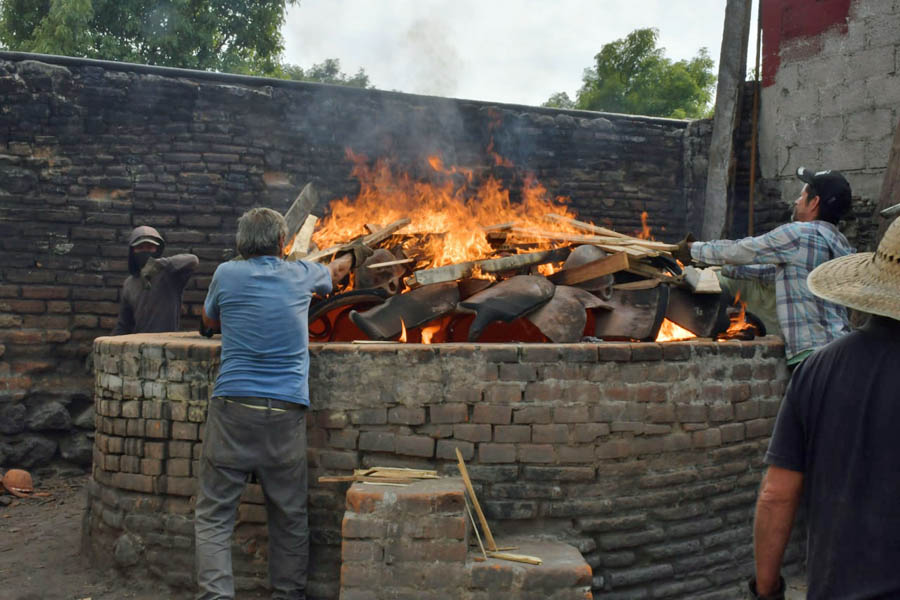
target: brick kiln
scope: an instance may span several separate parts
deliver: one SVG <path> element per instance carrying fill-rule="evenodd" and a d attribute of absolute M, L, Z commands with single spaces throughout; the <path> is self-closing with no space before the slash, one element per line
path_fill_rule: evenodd
<path fill-rule="evenodd" d="M 524 535 L 533 540 L 551 538 L 575 547 L 592 570 L 593 591 L 669 597 L 706 593 L 712 598 L 733 598 L 752 565 L 751 522 L 762 457 L 787 378 L 781 342 L 774 337 L 750 341 L 569 344 L 482 344 L 314 343 L 311 347 L 311 410 L 309 424 L 311 562 L 310 591 L 315 598 L 338 598 L 342 570 L 377 559 L 356 554 L 360 533 L 348 534 L 355 504 L 346 500 L 347 484 L 317 483 L 319 475 L 345 475 L 362 466 L 402 466 L 435 469 L 443 476 L 458 477 L 454 450 L 462 451 L 487 517 L 498 537 Z M 188 332 L 101 338 L 95 342 L 97 434 L 84 541 L 98 564 L 116 564 L 127 572 L 151 574 L 180 589 L 193 586 L 192 493 L 205 407 L 219 361 L 219 343 Z M 262 586 L 265 579 L 265 519 L 260 488 L 251 484 L 241 503 L 234 551 L 237 583 L 244 590 Z M 475 567 L 458 575 L 472 597 L 484 597 L 484 579 Z M 422 580 L 404 580 L 425 590 L 427 572 L 414 556 L 394 557 L 394 565 L 422 573 Z M 391 540 L 372 535 L 368 549 L 383 552 Z M 787 560 L 796 561 L 799 547 L 794 545 Z"/>

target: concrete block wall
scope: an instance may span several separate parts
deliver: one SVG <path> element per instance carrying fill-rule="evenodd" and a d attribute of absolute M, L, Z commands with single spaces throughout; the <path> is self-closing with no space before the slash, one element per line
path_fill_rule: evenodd
<path fill-rule="evenodd" d="M 764 191 L 770 186 L 771 192 L 760 198 L 764 212 L 768 203 L 786 203 L 799 195 L 800 185 L 794 174 L 798 166 L 838 169 L 845 172 L 857 198 L 857 205 L 845 228 L 850 238 L 862 250 L 871 249 L 875 225 L 873 215 L 887 164 L 892 137 L 900 118 L 900 5 L 896 0 L 762 0 L 764 53 L 759 138 L 760 165 Z M 764 230 L 778 224 L 762 221 Z"/>
<path fill-rule="evenodd" d="M 201 262 L 185 293 L 184 328 L 193 329 L 215 266 L 232 255 L 236 218 L 250 206 L 265 205 L 284 212 L 305 184 L 314 181 L 324 202 L 358 193 L 347 150 L 375 159 L 387 158 L 414 177 L 426 179 L 434 174 L 424 167 L 426 156 L 440 155 L 445 165 L 472 169 L 478 181 L 491 175 L 508 188 L 513 201 L 520 197 L 526 177 L 532 173 L 552 197 L 567 196 L 578 214 L 628 232 L 640 229 L 640 211 L 648 210 L 654 231 L 666 239 L 679 239 L 705 182 L 704 148 L 710 131 L 703 123 L 487 103 L 68 58 L 0 52 L 0 287 L 0 464 L 30 467 L 21 459 L 32 455 L 36 465 L 61 455 L 89 462 L 89 430 L 71 426 L 71 422 L 90 423 L 90 365 L 85 365 L 94 337 L 110 333 L 116 320 L 121 284 L 126 276 L 127 236 L 134 225 L 149 224 L 159 228 L 168 242 L 167 253 L 193 252 Z M 43 410 L 59 415 L 54 422 L 39 417 Z M 497 164 L 497 153 L 511 163 Z"/>
<path fill-rule="evenodd" d="M 312 561 L 309 586 L 314 598 L 336 598 L 339 592 L 346 484 L 318 484 L 320 475 L 345 475 L 361 467 L 392 466 L 435 469 L 442 475 L 457 476 L 455 448 L 463 453 L 484 511 L 497 537 L 519 535 L 556 539 L 575 546 L 593 571 L 592 591 L 610 597 L 691 597 L 731 599 L 742 593 L 742 581 L 752 570 L 752 515 L 765 449 L 788 377 L 779 338 L 764 338 L 751 342 L 608 343 L 559 345 L 541 344 L 314 344 L 311 348 L 310 385 L 313 403 L 308 419 Z M 85 542 L 100 563 L 153 572 L 172 584 L 189 586 L 193 553 L 190 541 L 180 533 L 189 521 L 195 459 L 199 452 L 206 399 L 217 368 L 219 342 L 188 333 L 100 338 L 95 345 L 98 432 Z M 258 495 L 245 497 L 235 556 L 243 588 L 263 585 L 265 541 Z M 793 543 L 787 555 L 789 565 L 802 560 L 802 543 Z"/>

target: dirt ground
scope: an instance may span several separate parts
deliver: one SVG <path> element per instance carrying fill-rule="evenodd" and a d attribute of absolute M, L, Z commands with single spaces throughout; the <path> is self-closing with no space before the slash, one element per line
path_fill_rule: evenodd
<path fill-rule="evenodd" d="M 24 499 L 14 499 L 8 494 L 0 495 L 0 596 L 5 600 L 157 600 L 170 597 L 170 593 L 162 585 L 149 582 L 122 579 L 113 571 L 98 571 L 91 568 L 80 552 L 80 530 L 88 477 L 84 472 L 63 468 L 34 473 L 36 491 L 42 495 Z M 805 587 L 798 578 L 789 581 L 788 600 L 805 600 Z"/>
<path fill-rule="evenodd" d="M 144 582 L 124 581 L 113 572 L 99 572 L 91 569 L 80 553 L 80 530 L 88 476 L 80 470 L 55 469 L 50 471 L 33 473 L 36 491 L 42 496 L 23 499 L 13 499 L 9 505 L 0 507 L 0 597 L 9 600 L 154 600 L 168 596 L 160 587 Z M 6 494 L 0 497 L 0 503 L 9 501 L 13 496 Z"/>

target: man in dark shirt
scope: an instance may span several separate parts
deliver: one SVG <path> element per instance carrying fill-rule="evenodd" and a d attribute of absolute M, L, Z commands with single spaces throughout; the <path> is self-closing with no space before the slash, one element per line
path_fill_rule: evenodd
<path fill-rule="evenodd" d="M 900 437 L 897 432 L 900 424 L 900 219 L 891 224 L 875 253 L 864 253 L 837 258 L 821 265 L 808 276 L 808 287 L 815 296 L 874 315 L 865 327 L 831 343 L 812 355 L 795 371 L 781 407 L 765 460 L 769 467 L 763 479 L 756 510 L 754 530 L 756 577 L 749 587 L 758 598 L 782 598 L 784 587 L 779 571 L 797 507 L 803 501 L 808 515 L 807 572 L 809 600 L 828 598 L 900 598 Z"/>
<path fill-rule="evenodd" d="M 174 331 L 179 330 L 183 292 L 190 277 L 200 262 L 194 254 L 180 254 L 162 259 L 165 243 L 158 230 L 147 226 L 138 226 L 132 232 L 129 239 L 128 267 L 130 275 L 122 285 L 119 316 L 112 335 Z"/>

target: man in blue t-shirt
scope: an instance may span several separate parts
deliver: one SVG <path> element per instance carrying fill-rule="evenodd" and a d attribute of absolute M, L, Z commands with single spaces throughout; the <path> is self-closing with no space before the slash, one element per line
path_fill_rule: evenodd
<path fill-rule="evenodd" d="M 306 429 L 305 412 L 309 404 L 308 379 L 308 310 L 312 295 L 330 293 L 333 283 L 343 278 L 353 266 L 354 254 L 342 255 L 327 266 L 302 261 L 289 262 L 282 259 L 287 229 L 283 216 L 268 208 L 253 208 L 239 219 L 236 240 L 241 259 L 219 265 L 210 284 L 202 315 L 204 327 L 222 330 L 221 365 L 209 406 L 202 447 L 195 514 L 196 558 L 200 600 L 234 599 L 231 548 L 236 509 L 250 473 L 256 474 L 265 496 L 269 538 L 269 576 L 274 600 L 304 600 L 308 559 Z"/>

